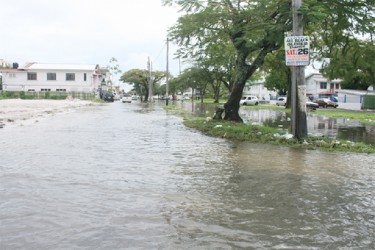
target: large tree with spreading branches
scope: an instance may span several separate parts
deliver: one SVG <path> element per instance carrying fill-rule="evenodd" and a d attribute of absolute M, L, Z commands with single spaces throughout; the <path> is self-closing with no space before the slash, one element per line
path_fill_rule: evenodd
<path fill-rule="evenodd" d="M 180 56 L 195 58 L 204 56 L 208 48 L 219 44 L 224 44 L 232 49 L 235 57 L 233 68 L 233 86 L 228 100 L 224 106 L 225 112 L 224 119 L 239 122 L 243 122 L 239 114 L 239 104 L 246 81 L 264 64 L 265 58 L 270 52 L 278 50 L 283 47 L 285 32 L 292 31 L 292 0 L 164 0 L 164 4 L 175 4 L 179 5 L 184 14 L 178 19 L 176 25 L 171 28 L 170 35 L 180 46 Z M 374 0 L 304 0 L 304 4 L 300 10 L 304 17 L 304 25 L 308 34 L 312 36 L 312 45 L 321 50 L 314 50 L 318 53 L 328 55 L 336 47 L 345 46 L 345 38 L 352 37 L 362 32 L 373 32 L 373 14 Z"/>

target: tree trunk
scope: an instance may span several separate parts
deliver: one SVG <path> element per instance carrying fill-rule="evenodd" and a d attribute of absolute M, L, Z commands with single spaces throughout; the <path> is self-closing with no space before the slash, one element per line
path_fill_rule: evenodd
<path fill-rule="evenodd" d="M 224 105 L 225 113 L 224 120 L 227 120 L 242 123 L 243 121 L 238 112 L 240 107 L 239 103 L 242 97 L 243 90 L 247 80 L 248 80 L 259 67 L 263 65 L 264 59 L 268 53 L 274 49 L 272 45 L 268 44 L 264 49 L 260 51 L 256 58 L 250 67 L 246 62 L 247 56 L 250 54 L 246 47 L 240 48 L 237 49 L 236 71 L 234 78 L 234 85 L 229 98 L 228 102 Z"/>
<path fill-rule="evenodd" d="M 233 89 L 230 95 L 229 100 L 225 103 L 224 107 L 225 113 L 224 120 L 227 120 L 242 123 L 243 121 L 239 114 L 239 110 L 240 106 L 239 102 L 242 96 L 243 89 L 245 85 L 246 84 L 236 84 Z"/>

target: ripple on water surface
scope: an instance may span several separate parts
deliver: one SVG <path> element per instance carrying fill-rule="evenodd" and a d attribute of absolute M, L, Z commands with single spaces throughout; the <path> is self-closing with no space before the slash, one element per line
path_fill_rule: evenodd
<path fill-rule="evenodd" d="M 375 232 L 375 205 L 373 200 L 375 185 L 374 155 L 359 155 L 302 150 L 259 144 L 230 142 L 220 139 L 207 137 L 183 126 L 180 118 L 170 115 L 157 106 L 127 105 L 117 102 L 94 109 L 89 108 L 73 113 L 57 116 L 34 125 L 0 131 L 2 154 L 0 161 L 0 249 L 122 249 L 126 248 L 145 249 L 229 248 L 264 249 L 301 249 L 374 248 L 373 236 Z"/>

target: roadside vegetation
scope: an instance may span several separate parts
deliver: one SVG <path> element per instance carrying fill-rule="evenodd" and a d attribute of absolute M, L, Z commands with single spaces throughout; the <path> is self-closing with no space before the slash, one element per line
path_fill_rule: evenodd
<path fill-rule="evenodd" d="M 14 91 L 1 91 L 0 94 L 0 100 L 3 99 L 22 99 L 26 100 L 41 99 L 60 100 L 64 100 L 68 98 L 75 98 L 83 100 L 87 100 L 96 101 L 94 96 L 95 95 L 86 93 L 62 92 L 36 92 Z"/>
<path fill-rule="evenodd" d="M 224 138 L 230 140 L 248 141 L 256 143 L 260 143 L 269 144 L 292 147 L 305 149 L 329 151 L 335 151 L 361 153 L 365 153 L 370 154 L 375 153 L 375 146 L 367 144 L 335 139 L 319 136 L 309 136 L 301 140 L 297 140 L 290 134 L 288 130 L 279 128 L 274 128 L 262 125 L 256 125 L 232 122 L 223 120 L 213 120 L 210 118 L 202 118 L 192 117 L 189 112 L 181 109 L 174 105 L 171 105 L 164 108 L 167 110 L 173 112 L 177 115 L 184 117 L 184 125 L 191 128 L 198 130 L 209 136 Z M 251 106 L 251 108 L 269 108 L 273 106 L 265 106 L 260 105 L 256 106 Z M 277 107 L 278 110 L 283 108 Z M 346 113 L 343 110 L 342 113 Z"/>

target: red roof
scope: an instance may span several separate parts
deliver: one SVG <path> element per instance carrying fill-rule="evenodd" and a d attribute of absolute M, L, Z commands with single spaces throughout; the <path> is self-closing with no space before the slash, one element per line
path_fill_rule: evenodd
<path fill-rule="evenodd" d="M 11 72 L 24 71 L 21 69 L 7 68 L 0 68 L 0 72 Z"/>

